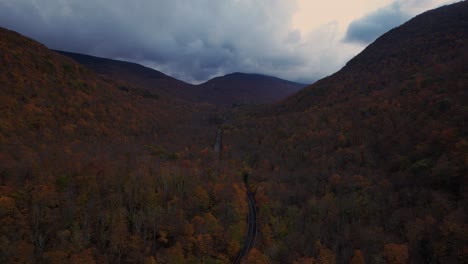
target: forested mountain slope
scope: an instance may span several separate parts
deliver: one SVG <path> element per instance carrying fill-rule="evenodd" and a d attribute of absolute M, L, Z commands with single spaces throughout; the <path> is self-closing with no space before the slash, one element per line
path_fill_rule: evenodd
<path fill-rule="evenodd" d="M 314 84 L 281 102 L 271 106 L 238 108 L 234 113 L 235 120 L 225 127 L 224 142 L 230 150 L 224 155 L 243 158 L 253 169 L 251 180 L 255 183 L 261 235 L 258 246 L 262 253 L 279 263 L 285 263 L 300 259 L 305 263 L 359 262 L 364 260 L 368 263 L 466 263 L 468 174 L 467 163 L 468 143 L 467 139 L 468 35 L 468 2 L 464 1 L 427 12 L 386 33 L 348 63 L 341 71 Z"/>
<path fill-rule="evenodd" d="M 317 101 L 330 100 L 339 95 L 339 97 L 364 95 L 376 90 L 391 89 L 410 79 L 417 80 L 426 84 L 443 81 L 437 78 L 448 70 L 441 65 L 450 66 L 451 70 L 462 73 L 466 66 L 462 59 L 466 59 L 466 39 L 468 24 L 466 20 L 466 1 L 426 12 L 412 19 L 401 26 L 391 30 L 380 37 L 363 51 L 347 63 L 345 67 L 338 72 L 308 87 L 292 98 L 282 106 L 300 110 L 304 110 Z"/>
<path fill-rule="evenodd" d="M 238 166 L 235 162 L 226 161 L 220 166 L 211 150 L 216 133 L 218 116 L 213 105 L 185 102 L 121 80 L 107 80 L 98 76 L 90 70 L 32 40 L 5 29 L 0 30 L 0 263 L 152 263 L 217 261 L 226 262 L 236 258 L 242 242 L 247 206 L 240 177 L 233 173 Z"/>
<path fill-rule="evenodd" d="M 176 79 L 156 70 L 134 63 L 97 57 L 76 53 L 61 51 L 56 51 L 59 53 L 72 59 L 86 67 L 107 80 L 121 80 L 133 85 L 144 88 L 147 90 L 160 95 L 187 100 L 193 100 L 193 85 L 184 82 Z"/>

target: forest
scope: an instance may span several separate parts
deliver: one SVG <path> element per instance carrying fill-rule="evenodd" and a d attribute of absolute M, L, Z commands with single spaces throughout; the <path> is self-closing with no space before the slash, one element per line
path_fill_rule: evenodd
<path fill-rule="evenodd" d="M 133 81 L 136 77 L 119 79 L 115 73 L 99 73 L 18 33 L 0 27 L 0 263 L 234 263 L 243 245 L 247 226 L 248 205 L 244 182 L 248 174 L 247 186 L 252 191 L 258 210 L 258 232 L 255 246 L 241 263 L 468 263 L 468 177 L 467 96 L 468 74 L 468 2 L 464 1 L 423 13 L 380 37 L 336 73 L 315 83 L 280 101 L 267 104 L 239 104 L 228 106 L 176 97 L 146 83 Z M 218 130 L 222 132 L 222 147 L 218 153 L 214 148 Z"/>

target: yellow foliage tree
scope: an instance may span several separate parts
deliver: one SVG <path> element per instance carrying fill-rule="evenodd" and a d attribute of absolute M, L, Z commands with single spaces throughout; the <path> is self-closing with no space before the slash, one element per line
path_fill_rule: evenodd
<path fill-rule="evenodd" d="M 403 264 L 408 263 L 408 257 L 409 259 L 408 250 L 408 246 L 405 244 L 401 244 L 389 243 L 391 244 L 386 244 L 384 247 L 384 256 L 388 264 Z"/>
<path fill-rule="evenodd" d="M 264 255 L 259 251 L 255 248 L 253 248 L 249 253 L 245 262 L 245 263 L 250 264 L 265 264 L 270 263 L 270 262 L 267 256 Z"/>
<path fill-rule="evenodd" d="M 355 249 L 354 254 L 351 260 L 351 264 L 365 264 L 365 260 L 363 254 L 361 250 L 356 250 Z"/>
<path fill-rule="evenodd" d="M 323 264 L 336 264 L 336 256 L 333 251 L 326 247 L 327 246 L 322 245 L 320 241 L 319 240 L 315 242 L 315 246 L 316 248 L 319 252 L 318 263 Z"/>

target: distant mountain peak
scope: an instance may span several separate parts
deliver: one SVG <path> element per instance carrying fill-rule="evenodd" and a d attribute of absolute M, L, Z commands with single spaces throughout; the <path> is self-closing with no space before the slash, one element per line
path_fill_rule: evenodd
<path fill-rule="evenodd" d="M 261 103 L 271 103 L 282 99 L 295 93 L 307 85 L 298 83 L 271 76 L 261 74 L 251 73 L 234 72 L 223 76 L 216 77 L 201 84 L 197 87 L 202 90 L 200 99 L 216 103 L 217 104 L 228 105 L 240 103 L 256 104 Z"/>

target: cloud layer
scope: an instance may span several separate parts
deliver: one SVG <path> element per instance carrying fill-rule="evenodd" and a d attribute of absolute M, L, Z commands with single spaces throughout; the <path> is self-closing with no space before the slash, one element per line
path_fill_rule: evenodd
<path fill-rule="evenodd" d="M 410 15 L 402 11 L 399 2 L 394 2 L 394 3 L 384 8 L 380 9 L 352 22 L 349 26 L 346 35 L 345 40 L 351 42 L 356 42 L 364 44 L 367 44 L 373 41 L 378 37 L 389 30 L 403 23 L 409 19 Z"/>
<path fill-rule="evenodd" d="M 440 0 L 396 0 L 385 7 L 379 9 L 351 22 L 348 27 L 344 40 L 347 42 L 352 42 L 366 45 L 372 42 L 380 36 L 391 29 L 400 25 L 409 20 L 413 16 L 423 12 L 430 8 L 435 8 L 444 4 L 447 4 L 454 1 Z"/>
<path fill-rule="evenodd" d="M 295 1 L 273 0 L 228 0 L 224 1 L 196 0 L 185 1 L 141 0 L 137 1 L 119 0 L 82 0 L 78 1 L 66 0 L 0 0 L 0 26 L 11 29 L 40 41 L 51 48 L 137 62 L 152 67 L 182 80 L 197 83 L 219 75 L 237 71 L 262 73 L 302 82 L 312 82 L 339 69 L 351 57 L 363 48 L 362 44 L 352 44 L 351 42 L 367 43 L 384 30 L 407 18 L 400 10 L 398 5 L 392 5 L 351 23 L 345 42 L 337 24 L 333 20 L 309 32 L 301 32 L 292 28 L 291 23 L 293 15 L 297 11 Z"/>

